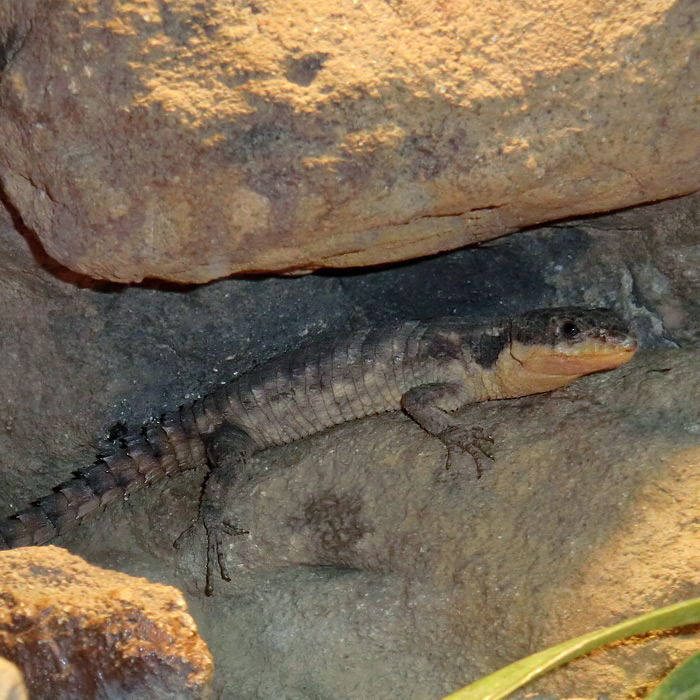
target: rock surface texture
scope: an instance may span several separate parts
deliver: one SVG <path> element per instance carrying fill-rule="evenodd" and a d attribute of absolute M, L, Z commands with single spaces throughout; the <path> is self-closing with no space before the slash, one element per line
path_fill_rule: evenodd
<path fill-rule="evenodd" d="M 374 271 L 249 280 L 228 279 L 184 291 L 153 286 L 70 285 L 38 266 L 6 213 L 0 209 L 0 511 L 8 515 L 90 463 L 120 435 L 312 335 L 405 319 L 455 315 L 482 320 L 531 308 L 565 304 L 614 307 L 633 323 L 643 346 L 632 363 L 615 372 L 579 381 L 563 392 L 464 411 L 463 419 L 493 432 L 495 461 L 478 481 L 468 457 L 444 474 L 444 448 L 399 414 L 380 416 L 257 456 L 230 496 L 230 519 L 250 533 L 228 540 L 225 555 L 235 574 L 230 584 L 219 580 L 214 598 L 204 598 L 204 539 L 198 527 L 181 537 L 196 519 L 203 473 L 191 472 L 136 493 L 56 542 L 92 563 L 179 587 L 215 661 L 212 690 L 222 700 L 353 698 L 436 700 L 459 686 L 539 648 L 666 603 L 700 595 L 697 512 L 700 456 L 700 324 L 700 194 L 613 214 L 520 233 L 434 258 Z M 540 689 L 571 697 L 633 698 L 697 646 L 697 636 L 679 634 L 613 649 L 560 669 Z"/>
<path fill-rule="evenodd" d="M 310 440 L 307 446 L 272 451 L 251 463 L 253 478 L 231 494 L 229 517 L 250 533 L 232 539 L 229 550 L 234 596 L 218 610 L 225 627 L 247 635 L 238 650 L 243 668 L 279 648 L 279 660 L 264 678 L 280 687 L 297 674 L 319 697 L 407 697 L 431 700 L 533 652 L 661 606 L 700 596 L 697 507 L 700 490 L 700 412 L 695 397 L 700 389 L 699 351 L 660 350 L 643 352 L 628 365 L 610 373 L 585 378 L 554 394 L 478 406 L 460 413 L 467 423 L 483 425 L 495 439 L 495 462 L 478 481 L 469 457 L 444 473 L 445 450 L 397 414 L 348 425 Z M 557 697 L 634 697 L 698 648 L 697 628 L 648 642 L 622 644 L 550 674 L 533 688 Z M 245 697 L 260 695 L 260 681 L 237 672 L 235 664 L 227 669 L 230 686 L 243 688 Z M 396 678 L 395 696 L 381 682 L 385 674 Z"/>
<path fill-rule="evenodd" d="M 519 2 L 334 0 L 214 2 L 204 4 L 188 0 L 100 3 L 89 0 L 3 0 L 0 4 L 0 140 L 3 145 L 0 172 L 6 200 L 52 258 L 72 270 L 96 278 L 128 282 L 150 277 L 197 283 L 239 272 L 281 271 L 302 272 L 326 266 L 356 266 L 402 260 L 492 238 L 538 222 L 613 209 L 700 189 L 700 108 L 698 94 L 700 24 L 693 20 L 693 0 L 654 0 L 649 2 L 592 0 Z"/>
<path fill-rule="evenodd" d="M 1 552 L 0 561 L 0 654 L 15 663 L 22 671 L 26 685 L 33 699 L 68 700 L 98 698 L 209 698 L 212 661 L 206 646 L 198 634 L 180 593 L 174 589 L 116 572 L 97 569 L 63 550 L 51 546 Z"/>

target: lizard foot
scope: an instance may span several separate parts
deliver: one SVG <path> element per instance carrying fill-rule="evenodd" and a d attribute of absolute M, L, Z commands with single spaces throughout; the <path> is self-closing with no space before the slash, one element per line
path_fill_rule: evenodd
<path fill-rule="evenodd" d="M 206 540 L 206 561 L 205 584 L 205 595 L 209 597 L 214 594 L 214 583 L 218 575 L 225 581 L 230 581 L 231 577 L 226 562 L 224 554 L 224 543 L 227 538 L 242 535 L 249 534 L 249 531 L 243 529 L 226 520 L 222 520 L 211 508 L 206 515 L 202 513 L 201 517 L 181 533 L 173 543 L 174 548 L 178 550 L 186 546 L 186 542 L 196 535 L 198 540 L 201 535 L 198 531 L 203 523 Z"/>
<path fill-rule="evenodd" d="M 249 531 L 240 528 L 229 521 L 221 519 L 216 512 L 209 511 L 203 514 L 203 520 L 206 532 L 207 540 L 205 595 L 209 597 L 214 594 L 214 582 L 218 569 L 218 574 L 223 580 L 229 582 L 231 578 L 223 551 L 224 540 L 229 537 L 249 534 Z"/>
<path fill-rule="evenodd" d="M 477 478 L 481 478 L 485 466 L 494 459 L 491 449 L 494 442 L 493 438 L 481 427 L 452 426 L 441 432 L 438 436 L 447 447 L 448 451 L 445 467 L 448 471 L 451 467 L 453 450 L 457 449 L 470 455 L 475 463 Z"/>

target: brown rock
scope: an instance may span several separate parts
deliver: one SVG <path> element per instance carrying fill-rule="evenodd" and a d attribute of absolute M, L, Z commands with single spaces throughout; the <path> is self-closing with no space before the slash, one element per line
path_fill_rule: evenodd
<path fill-rule="evenodd" d="M 98 278 L 129 282 L 151 277 L 198 283 L 237 272 L 306 271 L 320 267 L 374 264 L 424 255 L 501 235 L 536 222 L 621 207 L 699 189 L 700 123 L 695 78 L 700 72 L 699 33 L 691 0 L 539 2 L 535 3 L 410 0 L 400 3 L 312 0 L 301 3 L 172 1 L 117 4 L 107 9 L 75 0 L 50 3 L 6 0 L 0 14 L 5 67 L 0 78 L 0 173 L 7 197 L 52 257 L 71 269 Z"/>
<path fill-rule="evenodd" d="M 208 683 L 212 673 L 211 657 L 186 610 L 183 598 L 176 589 L 94 567 L 61 549 L 50 547 L 27 548 L 0 553 L 0 653 L 21 668 L 32 698 L 68 699 L 102 697 L 137 698 L 206 698 L 210 696 Z"/>

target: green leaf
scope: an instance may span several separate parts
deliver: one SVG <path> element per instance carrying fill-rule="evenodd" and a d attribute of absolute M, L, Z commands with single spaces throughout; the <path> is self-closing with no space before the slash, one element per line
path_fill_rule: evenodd
<path fill-rule="evenodd" d="M 647 700 L 697 700 L 700 696 L 700 653 L 696 653 L 671 673 L 647 696 Z"/>
<path fill-rule="evenodd" d="M 522 659 L 447 696 L 444 700 L 500 700 L 526 683 L 553 669 L 609 643 L 625 638 L 657 630 L 677 627 L 700 622 L 700 598 L 662 608 L 628 620 L 607 628 L 578 637 Z"/>

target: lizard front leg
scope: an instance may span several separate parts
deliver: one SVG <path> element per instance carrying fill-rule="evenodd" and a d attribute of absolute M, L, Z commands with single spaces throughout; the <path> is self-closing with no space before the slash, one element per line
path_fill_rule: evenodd
<path fill-rule="evenodd" d="M 494 459 L 489 449 L 494 440 L 479 426 L 466 427 L 452 412 L 470 402 L 470 396 L 463 386 L 455 383 L 436 383 L 423 385 L 411 389 L 402 396 L 401 405 L 405 412 L 428 433 L 437 437 L 445 444 L 448 450 L 446 468 L 451 466 L 451 452 L 455 448 L 465 451 L 472 457 L 476 466 L 477 478 L 481 477 L 485 461 Z"/>
<path fill-rule="evenodd" d="M 230 576 L 222 553 L 223 537 L 229 535 L 244 534 L 244 531 L 224 519 L 223 515 L 225 500 L 239 477 L 248 459 L 256 448 L 254 441 L 243 429 L 228 424 L 221 427 L 214 433 L 202 437 L 204 442 L 211 471 L 206 480 L 200 506 L 200 517 L 205 527 L 207 538 L 206 575 L 205 594 L 210 597 L 213 592 L 214 568 L 218 568 L 221 578 L 230 582 Z"/>

